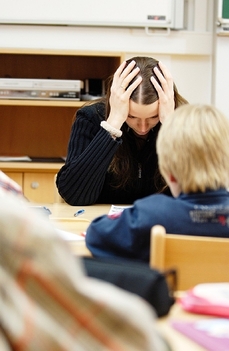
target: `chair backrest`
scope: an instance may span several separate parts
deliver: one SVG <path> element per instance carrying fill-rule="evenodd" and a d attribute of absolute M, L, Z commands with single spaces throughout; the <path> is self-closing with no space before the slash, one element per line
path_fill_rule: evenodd
<path fill-rule="evenodd" d="M 229 238 L 216 238 L 210 237 L 172 234 L 166 233 L 165 228 L 159 225 L 155 225 L 151 230 L 150 266 L 157 269 L 162 270 L 170 268 L 175 268 L 177 271 L 178 282 L 177 286 L 178 290 L 187 290 L 200 283 L 215 282 L 229 282 Z"/>

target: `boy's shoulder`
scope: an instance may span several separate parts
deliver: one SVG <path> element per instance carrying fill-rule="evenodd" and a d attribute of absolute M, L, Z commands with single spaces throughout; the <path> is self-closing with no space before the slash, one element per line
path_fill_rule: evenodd
<path fill-rule="evenodd" d="M 138 200 L 134 203 L 139 206 L 148 206 L 150 205 L 151 207 L 154 206 L 156 207 L 163 204 L 173 204 L 178 200 L 171 195 L 170 195 L 159 193 L 161 194 L 153 194 Z"/>
<path fill-rule="evenodd" d="M 134 204 L 136 211 L 141 214 L 144 218 L 153 218 L 159 220 L 166 219 L 164 218 L 169 218 L 174 215 L 178 209 L 181 205 L 179 200 L 178 202 L 176 198 L 163 194 L 154 194 L 138 200 L 134 203 Z"/>

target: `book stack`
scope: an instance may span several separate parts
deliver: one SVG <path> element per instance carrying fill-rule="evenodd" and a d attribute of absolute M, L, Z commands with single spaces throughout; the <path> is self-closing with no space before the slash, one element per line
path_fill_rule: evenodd
<path fill-rule="evenodd" d="M 67 100 L 65 99 L 74 100 L 80 100 L 81 95 L 81 91 L 83 88 L 83 81 L 79 80 L 68 80 L 46 79 L 28 79 L 6 78 L 0 78 L 0 99 L 28 99 L 51 100 Z"/>
<path fill-rule="evenodd" d="M 201 319 L 197 321 L 173 321 L 171 322 L 174 329 L 175 329 L 189 338 L 209 351 L 229 351 L 229 320 L 225 318 L 211 318 L 209 319 Z"/>

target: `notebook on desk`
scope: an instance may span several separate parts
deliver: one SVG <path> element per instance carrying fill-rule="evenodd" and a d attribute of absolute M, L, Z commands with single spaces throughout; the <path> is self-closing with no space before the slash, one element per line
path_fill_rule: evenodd
<path fill-rule="evenodd" d="M 208 319 L 202 319 L 197 321 L 191 322 L 187 322 L 183 320 L 181 321 L 172 321 L 171 323 L 173 328 L 180 332 L 203 347 L 209 351 L 229 351 L 229 320 L 222 318 L 210 318 Z"/>
<path fill-rule="evenodd" d="M 62 237 L 65 241 L 73 242 L 76 241 L 80 241 L 85 240 L 85 237 L 86 233 L 84 234 L 83 232 L 78 234 L 62 230 L 58 229 L 57 230 L 58 236 L 59 234 L 61 238 Z"/>

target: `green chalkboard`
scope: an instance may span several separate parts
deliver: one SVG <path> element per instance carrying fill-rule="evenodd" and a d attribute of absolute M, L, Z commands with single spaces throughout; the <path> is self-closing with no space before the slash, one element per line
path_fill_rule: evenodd
<path fill-rule="evenodd" d="M 229 0 L 223 0 L 222 9 L 222 18 L 225 19 L 229 19 Z"/>

